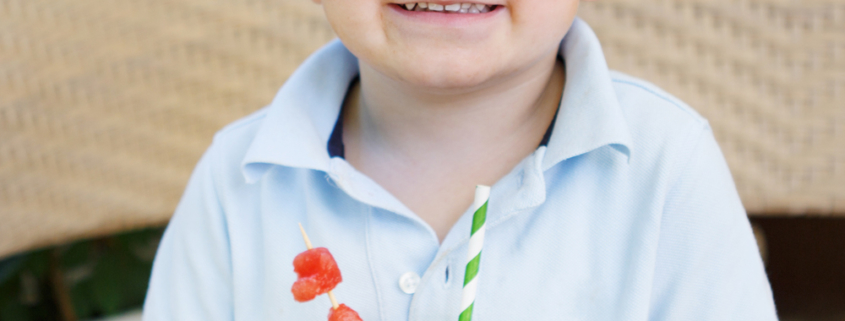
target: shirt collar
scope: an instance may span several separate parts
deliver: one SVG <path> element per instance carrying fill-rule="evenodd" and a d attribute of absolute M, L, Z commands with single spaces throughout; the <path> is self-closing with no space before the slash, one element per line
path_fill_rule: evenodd
<path fill-rule="evenodd" d="M 566 79 L 561 104 L 542 164 L 542 171 L 546 170 L 566 159 L 583 154 L 606 145 L 612 146 L 630 158 L 632 139 L 612 84 L 612 80 L 598 39 L 589 26 L 577 17 L 561 44 L 560 52 L 563 56 L 566 63 Z"/>
<path fill-rule="evenodd" d="M 242 172 L 247 182 L 255 182 L 273 165 L 311 169 L 328 172 L 330 168 L 330 157 L 327 144 L 340 112 L 349 84 L 358 74 L 358 61 L 342 44 L 338 39 L 325 46 L 310 57 L 292 75 L 273 100 L 242 162 Z M 631 137 L 623 114 L 612 86 L 612 81 L 598 39 L 586 23 L 576 18 L 561 45 L 560 51 L 566 63 L 566 80 L 560 107 L 540 165 L 543 171 L 569 158 L 583 154 L 600 147 L 610 145 L 630 158 L 631 148 Z"/>
<path fill-rule="evenodd" d="M 318 170 L 327 172 L 330 166 L 330 158 L 326 145 L 338 116 L 350 83 L 358 73 L 357 59 L 337 40 L 329 43 L 307 59 L 290 77 L 274 98 L 241 164 L 244 177 L 249 184 L 256 181 L 273 165 L 277 165 Z"/>

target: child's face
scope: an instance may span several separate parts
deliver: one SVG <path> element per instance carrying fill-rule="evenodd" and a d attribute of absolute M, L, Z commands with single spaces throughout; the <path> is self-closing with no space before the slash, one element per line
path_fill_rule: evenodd
<path fill-rule="evenodd" d="M 574 19 L 579 0 L 456 0 L 429 0 L 444 6 L 442 11 L 410 11 L 404 8 L 406 4 L 419 4 L 406 0 L 313 0 L 322 3 L 327 17 L 333 28 L 347 48 L 358 57 L 361 63 L 395 80 L 433 89 L 454 89 L 480 86 L 530 69 L 542 61 L 548 62 L 556 53 L 560 42 Z M 472 6 L 464 13 L 446 11 L 461 3 L 487 5 L 492 11 L 484 13 L 470 13 L 475 11 Z"/>

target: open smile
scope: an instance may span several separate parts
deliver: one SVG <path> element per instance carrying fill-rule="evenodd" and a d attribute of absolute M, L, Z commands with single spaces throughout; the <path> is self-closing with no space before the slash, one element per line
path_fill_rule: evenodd
<path fill-rule="evenodd" d="M 450 13 L 457 14 L 477 14 L 490 12 L 495 10 L 501 5 L 495 5 L 470 2 L 456 2 L 452 3 L 432 2 L 413 2 L 409 3 L 396 3 L 394 4 L 405 11 L 428 12 Z"/>
<path fill-rule="evenodd" d="M 408 3 L 396 3 L 399 7 L 408 11 L 424 11 L 450 13 L 486 13 L 495 10 L 500 5 L 469 2 L 441 3 L 433 2 L 412 2 Z"/>
<path fill-rule="evenodd" d="M 430 0 L 426 2 L 403 2 L 415 0 L 391 0 L 398 2 L 388 3 L 388 7 L 395 25 L 410 33 L 427 32 L 428 28 L 446 28 L 453 32 L 460 30 L 463 34 L 468 32 L 473 35 L 465 34 L 465 36 L 477 39 L 485 37 L 500 23 L 504 23 L 501 18 L 507 10 L 503 0 Z"/>

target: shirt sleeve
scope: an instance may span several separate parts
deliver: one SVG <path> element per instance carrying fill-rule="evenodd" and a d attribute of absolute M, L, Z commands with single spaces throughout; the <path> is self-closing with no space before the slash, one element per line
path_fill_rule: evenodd
<path fill-rule="evenodd" d="M 195 320 L 212 321 L 233 319 L 232 280 L 232 272 L 226 220 L 216 192 L 213 176 L 213 145 L 203 156 L 194 170 L 183 196 L 163 236 L 155 258 L 149 286 L 143 310 L 143 321 L 161 321 L 172 320 L 186 321 Z"/>
<path fill-rule="evenodd" d="M 691 155 L 679 173 L 667 196 L 662 219 L 657 251 L 649 319 L 653 321 L 674 320 L 744 320 L 777 320 L 771 290 L 750 224 L 736 189 L 726 162 L 708 126 L 700 136 Z"/>

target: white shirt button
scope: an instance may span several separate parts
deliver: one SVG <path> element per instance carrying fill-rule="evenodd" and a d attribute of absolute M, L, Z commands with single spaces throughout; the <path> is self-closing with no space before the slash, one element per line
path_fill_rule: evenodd
<path fill-rule="evenodd" d="M 414 294 L 420 282 L 420 277 L 417 273 L 411 272 L 405 272 L 399 279 L 399 286 L 404 293 L 409 294 Z"/>

